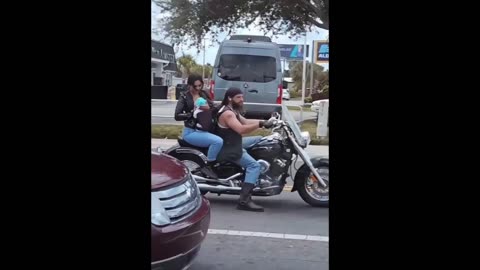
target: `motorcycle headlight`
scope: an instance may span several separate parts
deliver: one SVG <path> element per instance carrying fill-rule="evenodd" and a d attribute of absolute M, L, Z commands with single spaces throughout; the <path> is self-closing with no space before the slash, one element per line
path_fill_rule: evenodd
<path fill-rule="evenodd" d="M 306 147 L 310 144 L 311 140 L 310 133 L 307 131 L 303 131 L 305 132 L 301 132 L 301 136 L 305 143 L 304 147 L 305 146 Z"/>
<path fill-rule="evenodd" d="M 201 200 L 201 193 L 196 183 L 191 174 L 190 174 L 183 184 L 170 188 L 168 187 L 158 191 L 151 192 L 151 223 L 158 226 L 162 226 L 178 222 L 186 218 L 195 212 L 195 210 L 199 207 Z"/>

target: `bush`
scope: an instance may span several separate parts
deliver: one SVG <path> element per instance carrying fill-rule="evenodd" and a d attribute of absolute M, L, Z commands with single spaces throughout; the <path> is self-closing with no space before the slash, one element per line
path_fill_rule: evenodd
<path fill-rule="evenodd" d="M 292 98 L 296 98 L 301 97 L 301 92 L 295 91 L 290 91 L 290 97 Z"/>
<path fill-rule="evenodd" d="M 329 97 L 328 92 L 324 93 L 323 92 L 321 93 L 313 93 L 311 96 L 313 101 L 325 99 L 329 99 Z"/>
<path fill-rule="evenodd" d="M 182 133 L 183 129 L 183 125 L 163 125 L 153 124 L 151 131 L 151 138 L 168 139 L 177 139 Z M 300 126 L 301 131 L 309 131 L 311 138 L 311 145 L 329 145 L 329 136 L 320 138 L 316 138 L 316 124 L 315 120 L 310 119 L 304 121 Z M 266 136 L 271 134 L 271 130 L 259 129 L 243 136 L 254 136 L 258 135 L 262 136 Z"/>
<path fill-rule="evenodd" d="M 312 97 L 307 97 L 304 99 L 304 103 L 312 103 Z"/>

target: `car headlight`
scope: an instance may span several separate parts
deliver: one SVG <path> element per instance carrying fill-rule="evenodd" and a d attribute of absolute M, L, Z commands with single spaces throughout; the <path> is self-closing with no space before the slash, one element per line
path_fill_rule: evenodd
<path fill-rule="evenodd" d="M 191 174 L 190 173 L 185 182 L 172 188 L 168 187 L 160 190 L 151 192 L 151 223 L 158 226 L 163 226 L 181 221 L 192 214 L 199 207 L 201 200 L 201 193 L 196 183 Z"/>
<path fill-rule="evenodd" d="M 301 136 L 305 143 L 304 147 L 305 146 L 306 147 L 310 144 L 311 140 L 310 133 L 307 131 L 303 131 L 302 133 L 301 131 Z"/>

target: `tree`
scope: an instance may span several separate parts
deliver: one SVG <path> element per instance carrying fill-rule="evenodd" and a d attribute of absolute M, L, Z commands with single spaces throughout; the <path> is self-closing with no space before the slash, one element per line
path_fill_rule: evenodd
<path fill-rule="evenodd" d="M 202 75 L 203 72 L 202 65 L 194 64 L 196 65 L 192 68 L 191 72 L 194 73 L 201 75 Z M 208 65 L 205 65 L 205 78 L 211 78 L 213 67 Z"/>
<path fill-rule="evenodd" d="M 190 75 L 192 70 L 196 64 L 195 60 L 194 59 L 191 55 L 183 55 L 177 59 L 177 68 L 181 71 L 182 75 L 182 79 L 183 78 L 189 77 L 187 76 Z"/>
<path fill-rule="evenodd" d="M 315 79 L 315 83 L 314 88 L 317 92 L 320 92 L 328 94 L 329 90 L 329 71 L 327 70 L 328 71 L 323 71 L 320 75 L 320 76 Z"/>
<path fill-rule="evenodd" d="M 329 79 L 329 71 L 324 71 L 324 67 L 316 64 L 307 63 L 306 86 L 306 88 L 309 88 L 311 77 L 310 79 L 310 74 L 309 70 L 313 67 L 314 71 L 313 79 L 314 83 L 313 91 L 306 92 L 306 96 L 308 96 L 312 93 L 317 92 L 328 91 Z M 299 92 L 302 87 L 302 82 L 303 62 L 292 62 L 290 65 L 290 73 L 294 82 L 294 86 Z"/>
<path fill-rule="evenodd" d="M 232 29 L 248 27 L 253 24 L 260 27 L 266 35 L 271 30 L 272 35 L 283 34 L 295 35 L 310 30 L 314 26 L 323 29 L 329 30 L 329 0 L 203 0 L 151 0 L 158 5 L 166 17 L 163 22 L 166 35 L 175 43 L 185 43 L 189 41 L 188 45 L 200 46 L 203 38 L 210 32 L 213 41 L 218 41 L 218 34 L 224 32 L 231 33 Z"/>
<path fill-rule="evenodd" d="M 186 78 L 191 74 L 195 73 L 201 75 L 202 75 L 202 65 L 197 64 L 193 56 L 187 54 L 182 56 L 177 59 L 177 67 L 178 69 L 181 73 L 182 78 Z M 205 77 L 207 78 L 211 78 L 213 67 L 208 62 L 205 66 Z"/>

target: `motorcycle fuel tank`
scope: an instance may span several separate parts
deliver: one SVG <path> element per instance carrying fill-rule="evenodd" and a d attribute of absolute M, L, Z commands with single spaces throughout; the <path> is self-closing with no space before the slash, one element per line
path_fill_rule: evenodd
<path fill-rule="evenodd" d="M 249 148 L 248 152 L 255 160 L 262 159 L 269 161 L 273 161 L 272 160 L 281 156 L 281 155 L 284 151 L 283 146 L 281 141 L 279 140 L 273 139 L 275 140 L 263 140 L 259 142 L 250 149 Z"/>

